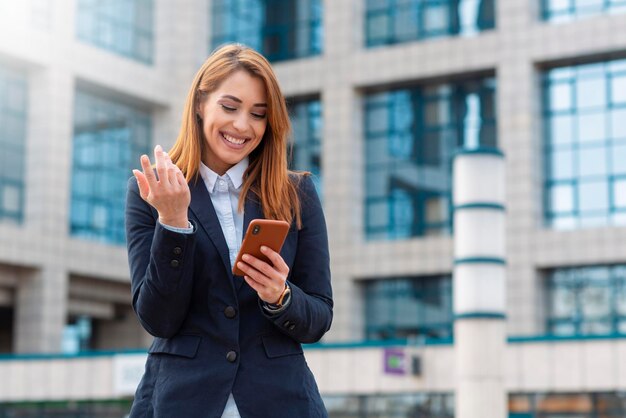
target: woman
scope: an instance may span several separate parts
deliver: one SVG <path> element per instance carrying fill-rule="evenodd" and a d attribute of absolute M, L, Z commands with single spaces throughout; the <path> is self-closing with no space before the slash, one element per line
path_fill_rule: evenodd
<path fill-rule="evenodd" d="M 197 72 L 186 101 L 180 133 L 169 154 L 155 147 L 156 174 L 147 155 L 141 156 L 142 171 L 134 170 L 128 186 L 126 224 L 134 310 L 144 328 L 156 338 L 151 346 L 144 374 L 135 397 L 130 417 L 221 417 L 298 418 L 327 416 L 317 386 L 303 356 L 301 343 L 317 342 L 331 326 L 333 304 L 330 283 L 329 257 L 326 228 L 321 206 L 310 177 L 287 171 L 287 141 L 290 125 L 284 99 L 269 63 L 257 52 L 239 45 L 227 45 L 214 52 Z M 248 255 L 239 266 L 246 276 L 232 276 L 232 267 L 248 224 L 254 218 L 281 219 L 292 224 L 280 254 L 264 247 L 270 264 Z"/>

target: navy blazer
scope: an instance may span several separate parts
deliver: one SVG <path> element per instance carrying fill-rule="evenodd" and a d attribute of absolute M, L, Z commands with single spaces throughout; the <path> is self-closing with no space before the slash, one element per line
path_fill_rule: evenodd
<path fill-rule="evenodd" d="M 274 315 L 265 312 L 255 291 L 240 277 L 232 275 L 227 244 L 204 182 L 199 178 L 190 185 L 191 199 L 188 215 L 195 233 L 183 234 L 170 231 L 159 225 L 157 211 L 140 197 L 136 180 L 129 179 L 126 206 L 126 230 L 131 279 L 133 307 L 142 325 L 155 339 L 150 347 L 144 375 L 136 392 L 130 417 L 151 417 L 220 418 L 231 391 L 242 418 L 291 418 L 328 417 L 313 376 L 305 360 L 301 344 L 317 342 L 331 326 L 333 307 L 326 226 L 320 202 L 311 179 L 299 176 L 298 190 L 302 208 L 302 228 L 291 227 L 280 254 L 290 268 L 291 302 L 286 310 Z M 243 232 L 253 218 L 263 218 L 259 201 L 248 197 L 245 203 Z"/>

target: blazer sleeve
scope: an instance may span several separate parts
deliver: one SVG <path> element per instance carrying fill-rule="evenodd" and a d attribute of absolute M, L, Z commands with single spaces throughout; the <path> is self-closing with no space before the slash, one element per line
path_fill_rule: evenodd
<path fill-rule="evenodd" d="M 174 336 L 178 331 L 188 313 L 193 284 L 193 258 L 197 228 L 194 224 L 194 233 L 184 234 L 165 229 L 158 221 L 158 215 L 151 206 L 140 197 L 136 179 L 132 177 L 128 181 L 125 215 L 127 246 L 131 280 L 132 304 L 142 326 L 153 336 L 167 338 Z"/>
<path fill-rule="evenodd" d="M 291 301 L 285 310 L 279 313 L 271 314 L 263 310 L 265 316 L 272 321 L 284 333 L 301 343 L 311 343 L 319 341 L 330 328 L 333 316 L 333 305 L 327 230 L 321 204 L 310 176 L 303 176 L 299 184 L 299 196 L 301 200 L 302 226 L 298 233 L 297 247 L 294 262 L 288 279 L 291 290 Z"/>

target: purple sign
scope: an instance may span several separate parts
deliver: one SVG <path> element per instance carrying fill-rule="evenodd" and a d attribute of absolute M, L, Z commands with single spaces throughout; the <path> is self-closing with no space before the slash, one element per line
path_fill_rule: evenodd
<path fill-rule="evenodd" d="M 406 358 L 404 350 L 390 348 L 392 349 L 384 349 L 384 372 L 387 374 L 404 375 L 406 372 Z"/>

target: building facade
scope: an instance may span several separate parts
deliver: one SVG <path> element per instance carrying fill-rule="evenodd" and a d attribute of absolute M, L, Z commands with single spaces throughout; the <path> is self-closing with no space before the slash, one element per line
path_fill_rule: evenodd
<path fill-rule="evenodd" d="M 450 416 L 454 415 L 454 242 L 452 160 L 460 150 L 500 149 L 506 158 L 506 383 L 510 417 L 620 417 L 626 415 L 626 185 L 626 0 L 191 0 L 179 3 L 160 0 L 68 0 L 61 5 L 50 0 L 0 1 L 0 353 L 0 368 L 33 368 L 32 359 L 71 368 L 77 366 L 57 353 L 72 353 L 104 374 L 117 360 L 84 354 L 96 350 L 119 353 L 147 347 L 152 338 L 141 329 L 132 312 L 123 223 L 125 184 L 142 153 L 150 153 L 155 144 L 171 147 L 177 134 L 186 93 L 194 73 L 213 48 L 225 42 L 240 42 L 256 48 L 271 59 L 288 102 L 294 125 L 293 168 L 313 171 L 327 217 L 332 264 L 335 313 L 333 327 L 321 343 L 305 350 L 333 417 Z M 41 390 L 0 390 L 0 418 L 15 402 L 102 399 L 100 405 L 79 404 L 90 411 L 124 410 L 130 392 L 109 390 L 105 383 L 93 392 Z"/>

